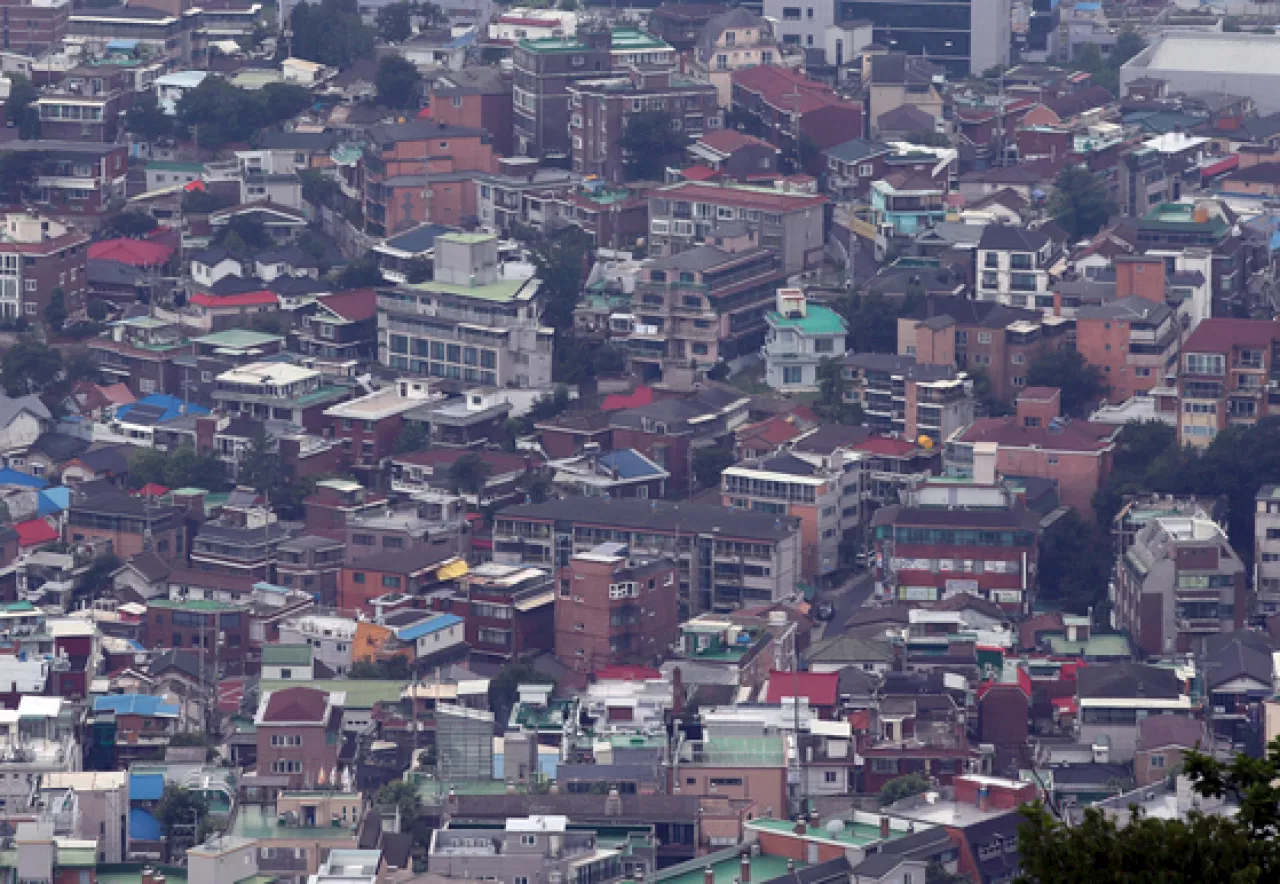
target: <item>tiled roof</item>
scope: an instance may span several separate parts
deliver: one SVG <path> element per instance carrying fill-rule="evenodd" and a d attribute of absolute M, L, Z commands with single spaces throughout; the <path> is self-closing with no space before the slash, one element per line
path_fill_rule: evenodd
<path fill-rule="evenodd" d="M 374 289 L 367 288 L 337 292 L 320 298 L 319 303 L 348 321 L 355 322 L 370 319 L 376 315 L 376 293 Z"/>
<path fill-rule="evenodd" d="M 209 308 L 227 308 L 245 306 L 258 306 L 277 305 L 279 300 L 276 293 L 264 290 L 223 296 L 201 293 L 194 295 L 189 301 L 194 305 Z"/>
<path fill-rule="evenodd" d="M 823 673 L 779 671 L 775 670 L 770 673 L 766 703 L 781 703 L 783 698 L 800 696 L 808 699 L 811 704 L 821 706 L 834 706 L 837 700 L 839 676 L 837 672 Z"/>
<path fill-rule="evenodd" d="M 733 84 L 758 94 L 769 104 L 777 108 L 802 114 L 827 107 L 836 106 L 857 107 L 836 94 L 829 86 L 809 79 L 794 69 L 768 65 L 758 65 L 736 71 L 731 74 Z"/>
<path fill-rule="evenodd" d="M 263 714 L 263 722 L 308 722 L 323 723 L 328 700 L 328 692 L 304 687 L 296 687 L 273 692 L 267 702 L 267 707 Z"/>
<path fill-rule="evenodd" d="M 20 547 L 29 547 L 60 540 L 60 533 L 44 519 L 33 519 L 28 521 L 18 523 L 13 526 L 18 535 Z"/>
<path fill-rule="evenodd" d="M 754 144 L 776 149 L 768 142 L 760 138 L 732 129 L 719 129 L 706 132 L 698 141 L 702 144 L 722 154 L 729 155 L 746 146 Z"/>
<path fill-rule="evenodd" d="M 1270 346 L 1272 341 L 1280 338 L 1280 323 L 1264 320 L 1221 318 L 1212 318 L 1201 321 L 1183 345 L 1183 352 L 1202 352 L 1225 353 L 1235 347 L 1247 347 L 1264 348 Z"/>
<path fill-rule="evenodd" d="M 999 446 L 1028 448 L 1037 447 L 1048 450 L 1060 451 L 1093 452 L 1103 451 L 1113 445 L 1113 438 L 1120 429 L 1116 426 L 1086 421 L 1061 421 L 1049 426 L 1027 427 L 1019 425 L 1014 417 L 1006 418 L 986 418 L 977 420 L 966 429 L 958 440 L 965 443 L 982 442 L 994 442 Z"/>
<path fill-rule="evenodd" d="M 89 247 L 88 258 L 93 259 L 105 259 L 137 267 L 150 267 L 164 264 L 172 257 L 174 250 L 167 245 L 127 238 L 121 238 L 92 243 Z"/>

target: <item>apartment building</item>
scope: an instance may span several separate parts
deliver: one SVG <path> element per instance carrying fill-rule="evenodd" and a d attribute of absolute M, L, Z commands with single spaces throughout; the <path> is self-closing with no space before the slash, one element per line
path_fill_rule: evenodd
<path fill-rule="evenodd" d="M 512 79 L 511 73 L 488 67 L 475 66 L 456 71 L 443 72 L 432 81 L 430 87 L 431 117 L 442 124 L 459 127 L 484 129 L 490 133 L 495 154 L 502 156 L 511 156 L 513 152 L 512 132 L 513 128 Z"/>
<path fill-rule="evenodd" d="M 571 556 L 568 563 L 557 571 L 557 599 L 555 603 L 555 654 L 561 663 L 574 671 L 590 673 L 611 666 L 630 664 L 656 664 L 679 636 L 677 566 L 673 558 L 633 556 L 625 544 L 610 541 Z"/>
<path fill-rule="evenodd" d="M 1143 720 L 1168 715 L 1193 718 L 1192 700 L 1173 668 L 1139 663 L 1123 662 L 1082 666 L 1077 673 L 1077 699 L 1080 713 L 1075 727 L 1077 742 L 1086 745 L 1107 745 L 1108 763 L 1125 763 L 1133 759 L 1137 750 L 1139 726 Z"/>
<path fill-rule="evenodd" d="M 878 260 L 887 260 L 888 253 L 896 247 L 900 247 L 946 218 L 948 189 L 945 182 L 926 174 L 902 171 L 894 171 L 870 183 L 870 213 L 875 232 L 876 255 Z"/>
<path fill-rule="evenodd" d="M 1075 344 L 1075 322 L 1028 309 L 1016 308 L 993 302 L 980 302 L 958 297 L 930 298 L 917 316 L 900 318 L 898 322 L 898 355 L 915 357 L 919 364 L 952 365 L 961 370 L 982 369 L 989 379 L 993 397 L 1009 402 L 1025 387 L 1028 367 L 1039 355 Z"/>
<path fill-rule="evenodd" d="M 432 874 L 455 880 L 479 875 L 496 882 L 514 882 L 521 877 L 526 880 L 605 881 L 624 878 L 624 861 L 629 869 L 634 863 L 631 839 L 619 845 L 605 833 L 571 828 L 569 816 L 534 816 L 508 818 L 502 827 L 468 825 L 460 821 L 450 823 L 432 833 L 427 865 Z M 649 863 L 642 860 L 641 869 Z"/>
<path fill-rule="evenodd" d="M 30 141 L 13 141 L 6 143 L 6 152 L 34 154 L 35 179 L 24 188 L 24 201 L 40 211 L 64 222 L 78 223 L 73 219 L 84 218 L 95 221 L 124 201 L 127 169 L 127 146 L 65 140 L 42 139 Z"/>
<path fill-rule="evenodd" d="M 975 296 L 978 301 L 992 301 L 1017 308 L 1050 309 L 1054 306 L 1051 288 L 1056 266 L 1062 258 L 1061 246 L 1044 232 L 1010 224 L 989 224 L 984 228 L 977 252 L 977 281 Z"/>
<path fill-rule="evenodd" d="M 1253 583 L 1258 614 L 1268 615 L 1280 612 L 1280 486 L 1268 484 L 1260 488 L 1255 499 L 1254 538 L 1254 566 Z"/>
<path fill-rule="evenodd" d="M 816 194 L 748 185 L 685 181 L 652 190 L 649 197 L 650 241 L 653 254 L 667 256 L 687 250 L 712 237 L 716 229 L 728 224 L 744 224 L 757 235 L 759 246 L 778 252 L 787 275 L 814 269 L 821 265 L 825 240 L 825 208 L 830 199 Z"/>
<path fill-rule="evenodd" d="M 1028 510 L 1011 489 L 998 483 L 919 483 L 904 495 L 904 503 L 887 506 L 877 511 L 873 521 L 879 575 L 893 599 L 911 602 L 938 602 L 963 593 L 984 599 L 1017 616 L 1030 612 L 1038 554 L 1039 516 Z"/>
<path fill-rule="evenodd" d="M 180 560 L 186 553 L 186 532 L 181 508 L 156 503 L 147 498 L 136 497 L 119 492 L 108 491 L 84 495 L 73 495 L 66 517 L 64 536 L 69 543 L 104 542 L 111 553 L 124 560 L 149 550 L 165 560 Z"/>
<path fill-rule="evenodd" d="M 731 100 L 734 111 L 752 115 L 765 129 L 767 141 L 781 148 L 798 146 L 802 140 L 816 146 L 804 170 L 810 174 L 819 174 L 823 163 L 820 151 L 847 140 L 851 134 L 863 132 L 863 105 L 843 98 L 829 86 L 810 79 L 796 69 L 774 65 L 760 64 L 731 72 Z"/>
<path fill-rule="evenodd" d="M 341 568 L 345 555 L 345 546 L 340 539 L 333 539 L 313 534 L 306 534 L 282 540 L 276 547 L 275 568 L 275 581 L 277 585 L 300 590 L 313 596 L 321 605 L 335 605 Z"/>
<path fill-rule="evenodd" d="M 436 601 L 438 609 L 461 617 L 465 622 L 466 641 L 473 653 L 506 660 L 520 659 L 528 655 L 553 650 L 555 643 L 555 598 L 553 573 L 545 568 L 487 562 L 471 568 L 457 583 L 457 587 L 449 597 Z"/>
<path fill-rule="evenodd" d="M 369 129 L 369 142 L 361 160 L 364 175 L 362 196 L 366 233 L 375 237 L 386 237 L 402 232 L 427 221 L 455 226 L 478 216 L 474 188 L 469 183 L 475 172 L 490 172 L 496 167 L 492 135 L 485 129 L 444 124 L 434 120 L 425 119 L 401 123 L 376 125 Z"/>
<path fill-rule="evenodd" d="M 626 155 L 620 143 L 631 114 L 652 111 L 661 111 L 670 115 L 673 127 L 691 138 L 698 138 L 706 131 L 719 129 L 723 123 L 715 88 L 710 84 L 664 70 L 633 68 L 619 76 L 578 81 L 568 86 L 570 107 L 569 128 L 573 172 L 617 183 L 626 180 Z"/>
<path fill-rule="evenodd" d="M 340 741 L 337 737 L 340 727 L 344 694 L 304 687 L 293 687 L 282 690 L 264 692 L 255 715 L 257 746 L 257 773 L 261 776 L 285 777 L 290 788 L 313 788 L 326 784 L 336 768 Z"/>
<path fill-rule="evenodd" d="M 1058 388 L 1025 388 L 1017 399 L 1015 416 L 1000 418 L 981 418 L 947 437 L 944 458 L 947 475 L 970 476 L 980 483 L 993 483 L 997 477 L 1016 476 L 1045 478 L 1056 483 L 1060 501 L 1086 515 L 1092 514 L 1092 497 L 1111 470 L 1119 426 L 1062 418 Z"/>
<path fill-rule="evenodd" d="M 818 368 L 822 360 L 839 358 L 845 351 L 847 327 L 843 318 L 829 307 L 809 303 L 802 289 L 777 289 L 776 310 L 765 315 L 769 330 L 762 352 L 766 365 L 766 382 L 771 388 L 784 392 L 805 392 L 817 390 L 819 385 Z"/>
<path fill-rule="evenodd" d="M 318 370 L 281 362 L 258 362 L 231 369 L 216 376 L 216 386 L 211 395 L 221 410 L 232 415 L 237 414 L 262 420 L 270 419 L 286 421 L 319 435 L 329 423 L 324 411 L 334 403 L 345 400 L 350 394 L 349 389 L 331 383 L 331 379 Z"/>
<path fill-rule="evenodd" d="M 68 0 L 35 0 L 29 3 L 18 0 L 0 0 L 0 13 L 3 24 L 3 41 L 0 45 L 6 51 L 36 57 L 51 47 L 60 46 L 67 33 L 69 16 L 73 4 Z"/>
<path fill-rule="evenodd" d="M 1162 203 L 1138 219 L 1135 246 L 1147 256 L 1159 256 L 1176 265 L 1185 253 L 1192 250 L 1206 250 L 1211 254 L 1209 279 L 1213 305 L 1212 314 L 1227 315 L 1230 300 L 1243 291 L 1247 275 L 1246 258 L 1247 254 L 1241 234 L 1235 230 L 1236 216 L 1221 200 L 1198 199 L 1193 203 Z"/>
<path fill-rule="evenodd" d="M 519 505 L 501 510 L 495 519 L 493 560 L 506 563 L 525 562 L 565 567 L 574 553 L 586 552 L 602 542 L 623 542 L 634 556 L 672 557 L 677 563 L 681 612 L 696 612 L 713 609 L 728 611 L 744 605 L 766 604 L 792 597 L 800 573 L 801 547 L 799 522 L 793 518 L 762 512 L 732 511 L 716 506 L 631 499 L 607 500 L 580 498 Z"/>
<path fill-rule="evenodd" d="M 129 71 L 108 65 L 77 66 L 66 72 L 58 84 L 43 91 L 33 104 L 40 123 L 40 135 L 54 140 L 114 143 L 121 131 L 121 120 L 131 105 L 137 91 Z"/>
<path fill-rule="evenodd" d="M 786 272 L 773 252 L 761 246 L 754 234 L 725 227 L 711 242 L 649 261 L 641 271 L 630 300 L 630 311 L 611 314 L 609 320 L 610 336 L 627 350 L 632 370 L 646 381 L 664 378 L 673 369 L 687 369 L 691 364 L 705 369 L 721 361 L 757 352 L 764 340 L 767 326 L 765 316 L 774 301 L 777 286 L 785 280 Z"/>
<path fill-rule="evenodd" d="M 1148 655 L 1155 656 L 1192 652 L 1200 638 L 1243 628 L 1250 612 L 1245 569 L 1220 526 L 1211 520 L 1192 516 L 1154 518 L 1138 532 L 1126 554 L 1117 561 L 1115 577 L 1115 614 L 1117 627 L 1128 631 L 1137 645 Z"/>
<path fill-rule="evenodd" d="M 1181 412 L 1178 416 L 1178 443 L 1200 448 L 1207 447 L 1221 430 L 1234 426 L 1251 426 L 1261 418 L 1280 411 L 1280 324 L 1259 320 L 1215 318 L 1203 320 L 1183 343 L 1179 359 L 1177 383 Z"/>
<path fill-rule="evenodd" d="M 1139 296 L 1127 296 L 1096 306 L 1081 307 L 1076 316 L 1076 349 L 1090 365 L 1099 366 L 1109 387 L 1108 400 L 1112 403 L 1121 403 L 1136 395 L 1145 394 L 1157 385 L 1162 385 L 1166 376 L 1176 369 L 1179 328 L 1175 313 L 1163 301 L 1155 302 Z"/>
<path fill-rule="evenodd" d="M 829 466 L 785 452 L 763 458 L 744 461 L 727 468 L 721 475 L 722 504 L 729 508 L 795 517 L 800 523 L 801 573 L 806 581 L 816 581 L 838 570 L 840 565 L 839 547 L 847 532 L 857 528 L 859 513 L 856 496 L 849 507 L 846 492 L 858 490 L 860 478 L 854 464 L 848 464 L 838 455 Z"/>
<path fill-rule="evenodd" d="M 87 266 L 90 237 L 68 225 L 33 214 L 11 213 L 3 216 L 3 227 L 0 231 L 0 318 L 14 320 L 21 317 L 32 323 L 41 319 L 55 289 L 62 289 L 69 310 L 83 305 L 88 281 Z"/>
<path fill-rule="evenodd" d="M 950 365 L 920 364 L 915 357 L 885 354 L 863 353 L 844 356 L 841 361 L 843 374 L 847 382 L 844 401 L 860 405 L 871 427 L 878 432 L 896 434 L 907 439 L 918 440 L 926 436 L 938 446 L 953 433 L 973 422 L 975 402 L 971 377 Z"/>
<path fill-rule="evenodd" d="M 698 34 L 692 54 L 692 69 L 716 88 L 719 104 L 723 107 L 731 107 L 733 99 L 732 72 L 759 65 L 772 65 L 781 58 L 771 21 L 743 7 L 735 7 L 710 18 Z"/>
<path fill-rule="evenodd" d="M 378 338 L 379 361 L 392 369 L 485 386 L 550 387 L 553 330 L 540 324 L 541 304 L 537 297 L 540 280 L 499 262 L 497 238 L 489 234 L 447 234 L 436 238 L 434 279 L 418 284 L 407 284 L 379 293 Z"/>

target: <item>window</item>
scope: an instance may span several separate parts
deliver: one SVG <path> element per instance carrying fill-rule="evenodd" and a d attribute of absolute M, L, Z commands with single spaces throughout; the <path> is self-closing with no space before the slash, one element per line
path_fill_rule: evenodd
<path fill-rule="evenodd" d="M 991 333 L 987 332 L 978 332 L 977 339 L 979 344 L 990 344 L 992 339 Z"/>
<path fill-rule="evenodd" d="M 520 840 L 521 846 L 537 846 L 537 836 L 532 834 L 522 834 Z"/>
<path fill-rule="evenodd" d="M 1187 353 L 1186 358 L 1186 370 L 1188 374 L 1211 375 L 1221 376 L 1224 372 L 1224 358 L 1222 354 L 1202 353 Z"/>
<path fill-rule="evenodd" d="M 838 782 L 838 772 L 834 771 L 826 771 L 824 774 L 824 782 L 832 784 Z"/>
<path fill-rule="evenodd" d="M 25 281 L 25 290 L 28 292 L 35 292 L 37 289 L 37 284 L 36 280 L 29 279 Z"/>
<path fill-rule="evenodd" d="M 783 7 L 783 17 L 784 21 L 801 21 L 801 9 L 797 7 Z"/>
<path fill-rule="evenodd" d="M 1165 756 L 1161 754 L 1155 754 L 1150 757 L 1150 767 L 1153 769 L 1163 769 L 1165 766 Z"/>
<path fill-rule="evenodd" d="M 802 368 L 798 366 L 783 367 L 783 384 L 798 384 L 802 383 Z"/>

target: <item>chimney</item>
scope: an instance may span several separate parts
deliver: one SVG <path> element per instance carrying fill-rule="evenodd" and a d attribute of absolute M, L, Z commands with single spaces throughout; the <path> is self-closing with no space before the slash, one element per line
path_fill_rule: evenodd
<path fill-rule="evenodd" d="M 155 877 L 155 871 L 150 867 L 144 867 L 141 872 L 141 884 L 153 884 Z"/>
<path fill-rule="evenodd" d="M 609 792 L 605 802 L 605 812 L 606 816 L 616 817 L 622 815 L 622 801 L 620 797 L 619 791 L 616 787 L 612 787 Z"/>
<path fill-rule="evenodd" d="M 795 862 L 791 859 L 787 859 L 787 874 L 794 874 L 795 868 Z"/>
<path fill-rule="evenodd" d="M 807 828 L 803 815 L 797 817 L 794 829 L 794 833 L 802 836 L 806 834 Z"/>
<path fill-rule="evenodd" d="M 985 784 L 979 787 L 977 794 L 977 807 L 980 812 L 987 812 L 989 809 L 989 789 Z"/>
<path fill-rule="evenodd" d="M 880 816 L 879 825 L 880 837 L 883 841 L 889 838 L 891 829 L 889 817 L 885 815 Z"/>
<path fill-rule="evenodd" d="M 715 874 L 712 867 L 708 865 L 704 867 L 704 884 L 714 884 L 715 880 Z"/>
<path fill-rule="evenodd" d="M 750 884 L 751 880 L 751 866 L 750 855 L 747 853 L 743 853 L 740 858 L 740 871 L 739 878 L 743 884 Z"/>

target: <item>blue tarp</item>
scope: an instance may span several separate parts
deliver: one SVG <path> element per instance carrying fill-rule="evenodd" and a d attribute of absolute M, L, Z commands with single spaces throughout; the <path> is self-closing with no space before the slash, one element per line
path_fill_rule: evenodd
<path fill-rule="evenodd" d="M 42 489 L 48 487 L 49 482 L 41 478 L 22 473 L 11 468 L 0 469 L 0 485 L 13 485 L 31 488 Z"/>
<path fill-rule="evenodd" d="M 164 778 L 163 773 L 131 773 L 129 783 L 131 801 L 157 801 L 163 796 Z"/>
<path fill-rule="evenodd" d="M 129 818 L 129 833 L 131 841 L 158 841 L 162 840 L 161 828 L 159 823 L 149 810 L 141 808 L 131 808 Z"/>
<path fill-rule="evenodd" d="M 69 508 L 70 500 L 70 489 L 64 485 L 40 491 L 38 498 L 38 515 L 43 516 L 63 512 Z"/>

